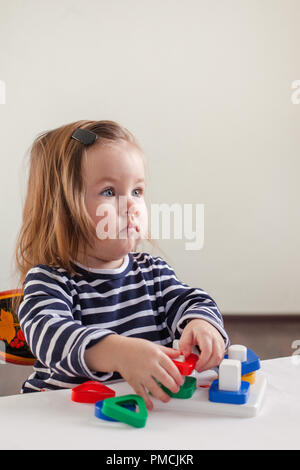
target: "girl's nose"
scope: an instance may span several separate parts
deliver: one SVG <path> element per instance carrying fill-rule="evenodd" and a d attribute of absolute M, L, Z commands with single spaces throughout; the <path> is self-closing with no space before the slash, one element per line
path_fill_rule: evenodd
<path fill-rule="evenodd" d="M 135 218 L 139 216 L 139 209 L 134 200 L 130 198 L 127 199 L 126 210 L 126 214 L 127 216 L 130 220 L 131 221 Z"/>
<path fill-rule="evenodd" d="M 128 216 L 130 220 L 131 221 L 132 221 L 137 217 L 139 216 L 140 212 L 138 208 L 134 206 L 130 206 L 130 208 L 128 210 Z"/>

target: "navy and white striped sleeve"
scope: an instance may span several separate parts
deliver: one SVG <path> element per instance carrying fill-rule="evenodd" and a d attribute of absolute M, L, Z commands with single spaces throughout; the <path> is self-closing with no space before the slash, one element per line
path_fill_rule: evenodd
<path fill-rule="evenodd" d="M 172 331 L 174 337 L 179 338 L 187 321 L 194 318 L 198 318 L 203 319 L 209 322 L 220 332 L 224 339 L 226 348 L 229 344 L 229 338 L 224 328 L 224 324 L 222 316 L 216 303 L 208 293 L 199 288 L 193 288 L 182 282 L 178 279 L 174 271 L 164 259 L 158 258 L 160 265 L 160 276 L 161 290 L 168 328 Z"/>
<path fill-rule="evenodd" d="M 94 372 L 89 370 L 84 360 L 84 353 L 90 342 L 94 342 L 114 333 L 113 331 L 90 326 L 89 327 L 82 325 L 81 321 L 75 319 L 72 313 L 72 302 L 71 287 L 64 276 L 45 265 L 37 265 L 27 272 L 24 287 L 24 296 L 19 308 L 18 313 L 21 328 L 34 356 L 43 364 L 58 374 L 64 374 L 70 377 L 81 376 L 91 379 L 107 380 L 114 374 Z"/>

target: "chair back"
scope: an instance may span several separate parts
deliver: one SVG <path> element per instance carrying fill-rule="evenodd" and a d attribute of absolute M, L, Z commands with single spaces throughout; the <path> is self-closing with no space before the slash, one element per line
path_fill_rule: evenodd
<path fill-rule="evenodd" d="M 33 365 L 36 360 L 27 344 L 23 333 L 21 329 L 17 315 L 12 306 L 12 299 L 16 296 L 23 296 L 23 291 L 16 289 L 14 290 L 9 290 L 0 292 L 0 362 L 4 363 L 8 362 L 9 363 L 21 365 Z"/>

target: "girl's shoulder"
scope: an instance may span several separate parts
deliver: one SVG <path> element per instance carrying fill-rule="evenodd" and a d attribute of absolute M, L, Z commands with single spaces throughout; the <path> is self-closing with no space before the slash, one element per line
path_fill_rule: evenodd
<path fill-rule="evenodd" d="M 140 266 L 143 265 L 147 267 L 152 266 L 158 268 L 165 267 L 169 267 L 168 263 L 161 257 L 159 256 L 155 256 L 147 252 L 133 252 L 131 253 L 134 259 Z"/>
<path fill-rule="evenodd" d="M 69 273 L 63 268 L 57 265 L 40 264 L 36 264 L 28 271 L 26 276 L 25 283 L 32 280 L 47 280 L 51 281 L 65 284 L 69 282 L 71 277 Z"/>

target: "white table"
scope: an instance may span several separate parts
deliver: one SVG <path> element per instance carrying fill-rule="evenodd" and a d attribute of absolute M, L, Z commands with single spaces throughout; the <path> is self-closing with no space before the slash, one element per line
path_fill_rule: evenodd
<path fill-rule="evenodd" d="M 268 383 L 263 406 L 259 415 L 251 418 L 226 417 L 203 413 L 166 410 L 152 410 L 149 414 L 146 426 L 140 429 L 129 426 L 123 423 L 102 421 L 94 416 L 94 405 L 71 402 L 71 390 L 67 390 L 0 397 L 0 421 L 1 425 L 0 442 L 0 449 L 104 449 L 108 450 L 151 449 L 280 449 L 300 449 L 299 427 L 300 419 L 300 356 L 287 357 L 263 361 L 261 371 L 266 376 Z M 128 384 L 119 382 L 109 386 L 119 394 L 134 393 Z"/>

